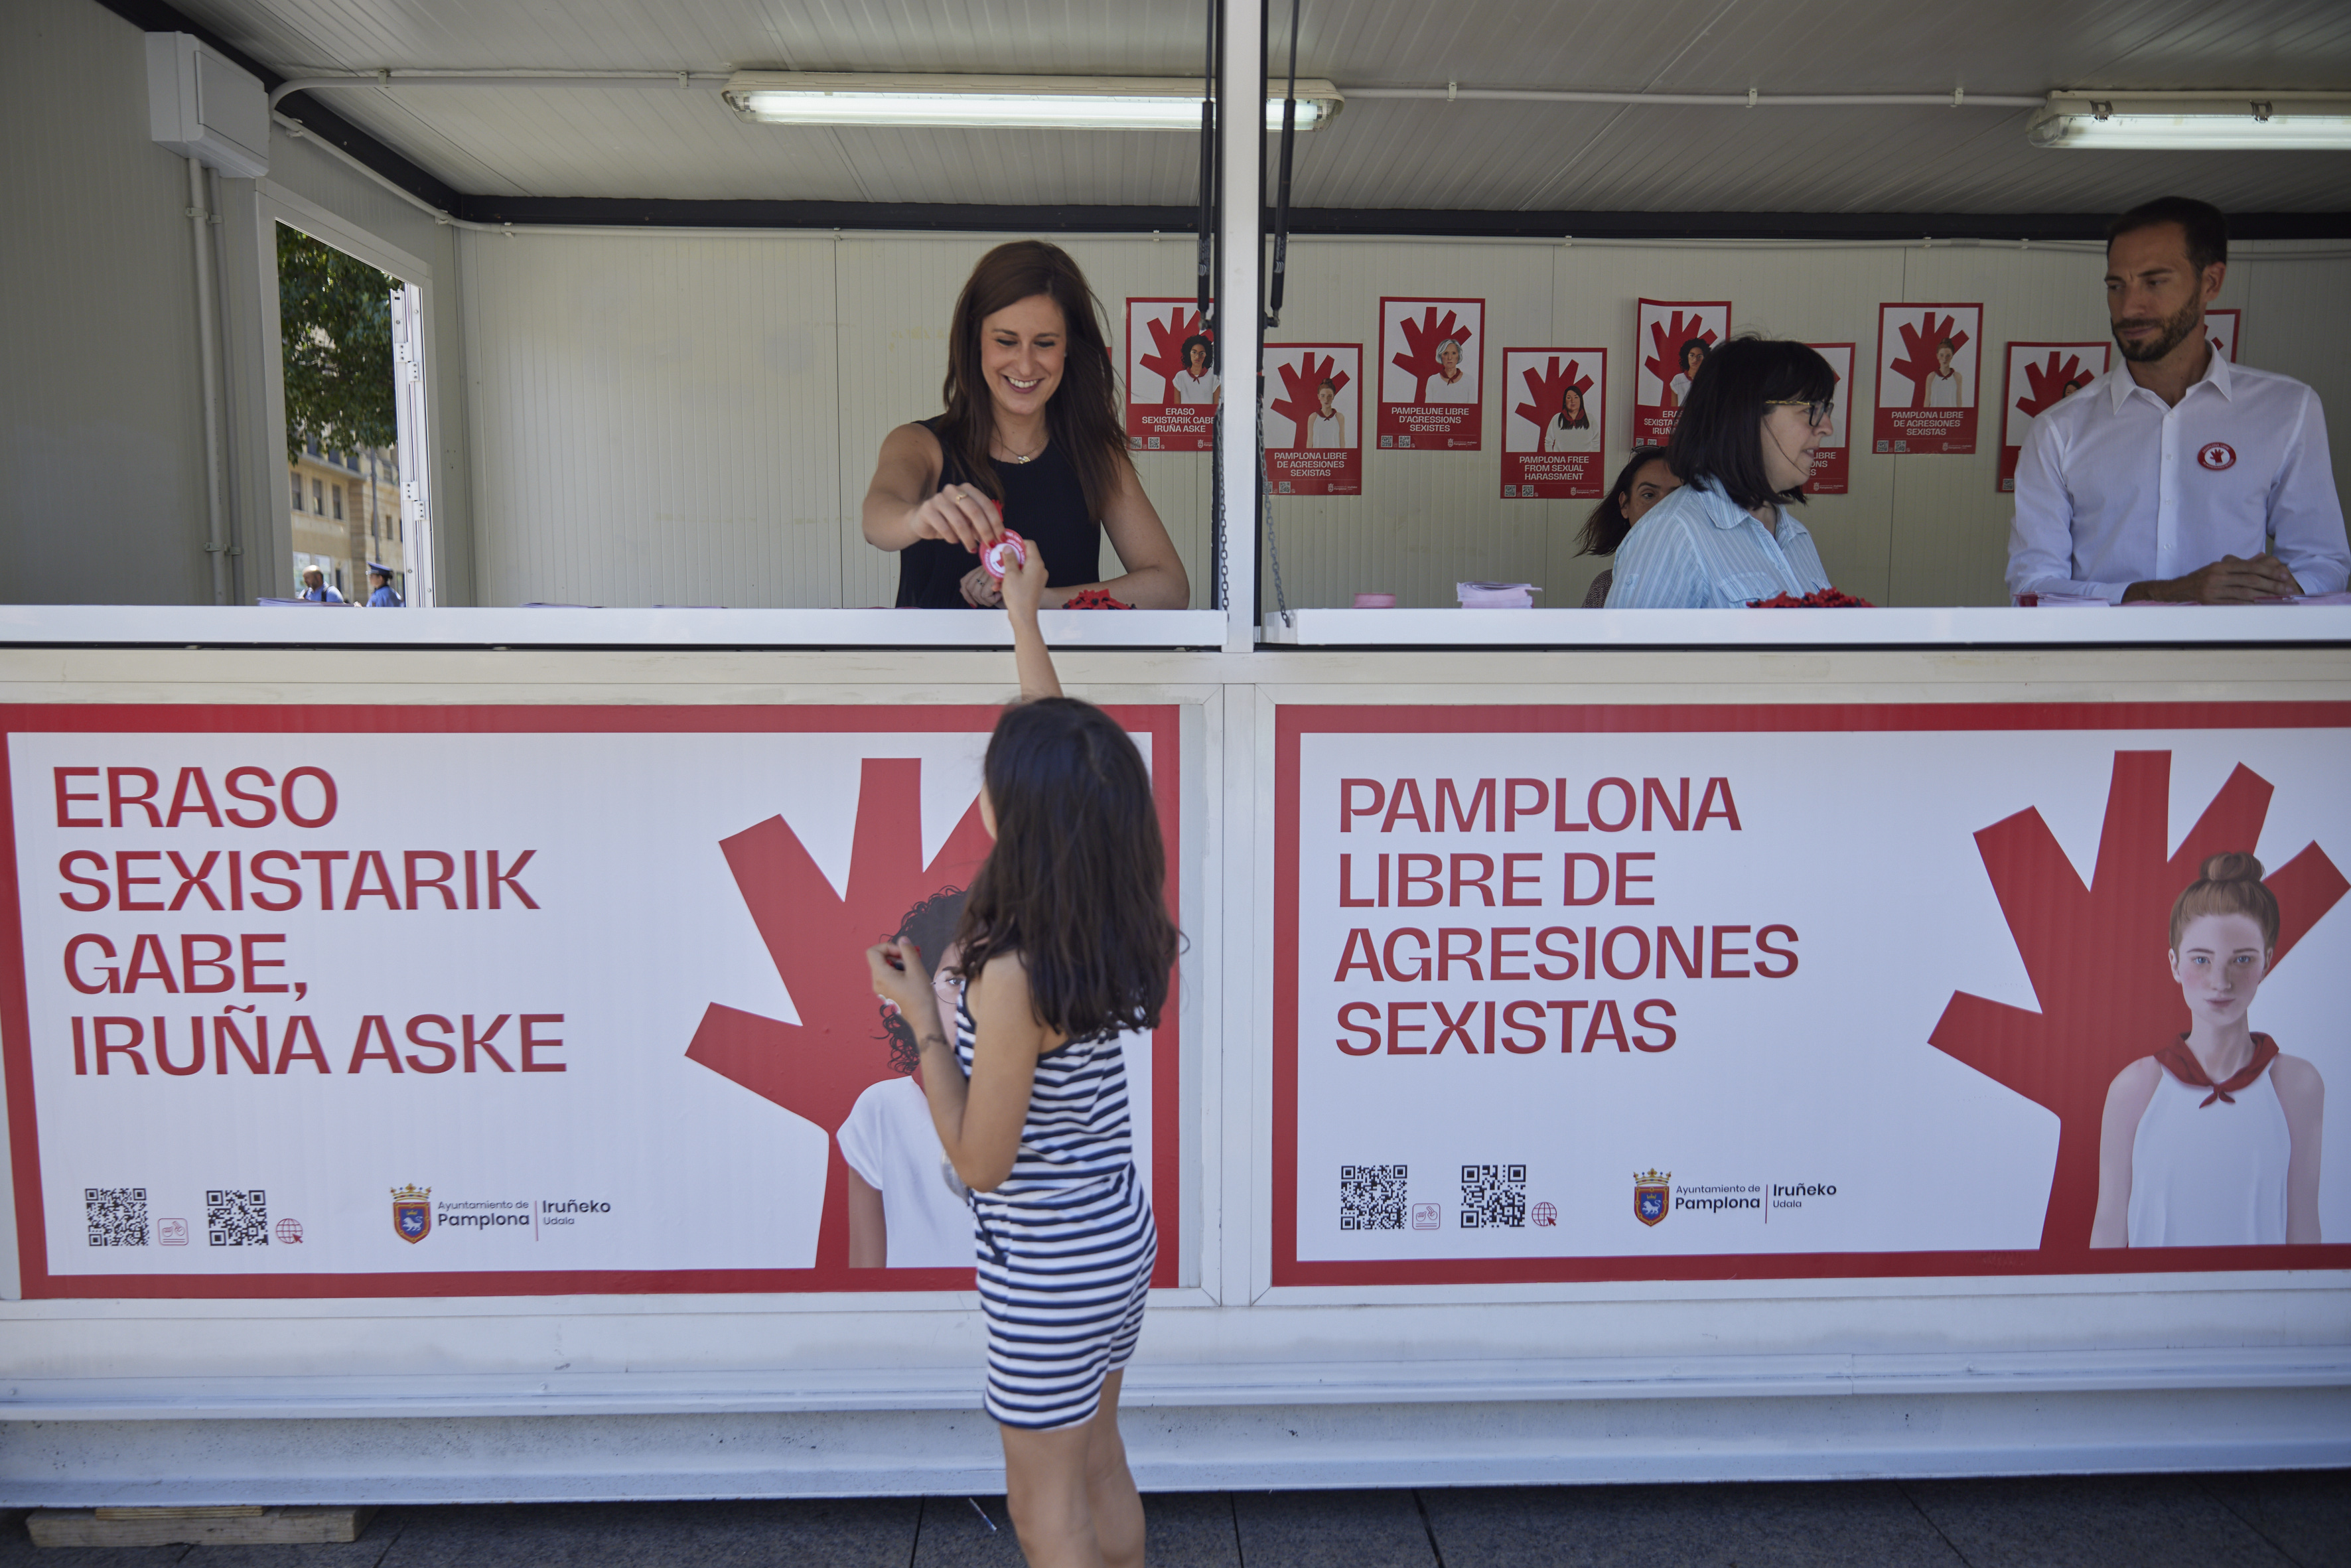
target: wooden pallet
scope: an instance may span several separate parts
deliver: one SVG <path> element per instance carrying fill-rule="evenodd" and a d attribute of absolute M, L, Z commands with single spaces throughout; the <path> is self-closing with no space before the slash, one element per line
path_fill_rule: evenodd
<path fill-rule="evenodd" d="M 104 1507 L 89 1510 L 37 1510 L 27 1516 L 26 1526 L 34 1544 L 40 1547 L 131 1547 L 183 1543 L 221 1544 L 332 1543 L 355 1542 L 375 1510 L 371 1507 L 271 1507 L 233 1505 L 212 1507 Z"/>

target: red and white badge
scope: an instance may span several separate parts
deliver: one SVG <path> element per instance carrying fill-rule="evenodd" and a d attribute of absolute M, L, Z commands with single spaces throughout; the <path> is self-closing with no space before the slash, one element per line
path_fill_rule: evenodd
<path fill-rule="evenodd" d="M 2233 448 L 2226 443 L 2217 441 L 2205 444 L 2197 452 L 2197 460 L 2200 466 L 2209 471 L 2220 472 L 2232 467 L 2237 460 L 2237 455 Z"/>
<path fill-rule="evenodd" d="M 992 578 L 1000 580 L 1007 576 L 1006 554 L 1009 552 L 1014 561 L 1024 565 L 1028 558 L 1025 541 L 1017 532 L 1007 528 L 1002 538 L 981 552 L 981 564 Z"/>

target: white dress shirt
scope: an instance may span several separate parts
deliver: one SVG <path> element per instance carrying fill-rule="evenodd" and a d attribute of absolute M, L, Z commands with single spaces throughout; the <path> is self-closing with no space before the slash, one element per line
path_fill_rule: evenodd
<path fill-rule="evenodd" d="M 2011 591 L 2120 600 L 2131 583 L 2180 578 L 2230 554 L 2247 559 L 2273 549 L 2309 595 L 2342 591 L 2351 572 L 2351 550 L 2334 483 L 2323 409 L 2311 388 L 2288 377 L 2237 365 L 2214 353 L 2207 371 L 2173 407 L 2135 382 L 2126 367 L 2052 406 L 2032 421 L 2019 455 L 2007 580 Z"/>

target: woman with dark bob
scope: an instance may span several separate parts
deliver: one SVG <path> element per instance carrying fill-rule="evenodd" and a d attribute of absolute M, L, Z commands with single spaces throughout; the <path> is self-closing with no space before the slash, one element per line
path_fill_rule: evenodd
<path fill-rule="evenodd" d="M 977 1288 L 988 1332 L 985 1407 L 1000 1426 L 1009 1508 L 1026 1561 L 1041 1568 L 1143 1568 L 1144 1517 L 1118 1431 L 1117 1398 L 1144 1318 L 1157 1247 L 1153 1213 L 1134 1162 L 1123 1035 L 1159 1027 L 1181 939 L 1165 906 L 1164 848 L 1149 770 L 1133 740 L 1102 709 L 1063 695 L 1037 621 L 1050 563 L 1033 551 L 1004 582 L 1023 701 L 1001 714 L 984 757 L 979 809 L 992 845 L 973 883 L 952 938 L 963 983 L 951 1032 L 942 1025 L 926 955 L 905 935 L 868 950 L 870 983 L 915 1030 L 925 1097 L 942 1149 L 971 1196 Z"/>
<path fill-rule="evenodd" d="M 1680 482 L 1667 466 L 1663 447 L 1636 447 L 1606 496 L 1590 516 L 1578 538 L 1578 554 L 1613 558 L 1633 526 L 1660 501 L 1678 488 Z M 1589 584 L 1582 608 L 1604 608 L 1614 577 L 1613 568 L 1600 571 Z"/>
<path fill-rule="evenodd" d="M 868 543 L 900 555 L 899 608 L 1001 607 L 1001 585 L 981 567 L 978 553 L 1009 529 L 1037 542 L 1054 569 L 1042 602 L 1052 608 L 1092 588 L 1140 609 L 1181 609 L 1189 602 L 1188 577 L 1129 459 L 1098 303 L 1074 259 L 1054 245 L 1026 239 L 996 246 L 979 260 L 954 308 L 942 415 L 895 428 L 884 440 L 862 509 L 862 529 Z M 1108 581 L 1093 581 L 1105 530 L 1125 571 Z"/>
<path fill-rule="evenodd" d="M 1785 504 L 1802 503 L 1816 450 L 1830 430 L 1837 378 L 1823 356 L 1802 343 L 1741 338 L 1708 354 L 1694 379 L 1667 451 L 1667 463 L 1684 486 L 1635 523 L 1619 549 L 1607 608 L 1739 607 L 1784 592 L 1799 597 L 1831 586 L 1814 544 Z"/>

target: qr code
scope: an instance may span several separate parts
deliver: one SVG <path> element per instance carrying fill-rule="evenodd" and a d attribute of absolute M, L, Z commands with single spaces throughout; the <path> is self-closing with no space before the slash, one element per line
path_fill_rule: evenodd
<path fill-rule="evenodd" d="M 206 1194 L 208 1232 L 211 1246 L 266 1246 L 270 1241 L 265 1190 L 210 1189 Z"/>
<path fill-rule="evenodd" d="M 89 1244 L 93 1247 L 147 1246 L 151 1238 L 147 1190 L 142 1187 L 85 1187 L 86 1215 Z"/>
<path fill-rule="evenodd" d="M 1527 1224 L 1526 1168 L 1524 1165 L 1464 1165 L 1461 1168 L 1461 1205 L 1459 1224 L 1462 1228 L 1523 1228 Z"/>
<path fill-rule="evenodd" d="M 1405 1223 L 1408 1166 L 1388 1165 L 1343 1166 L 1340 1175 L 1341 1224 L 1342 1230 L 1403 1229 Z"/>

